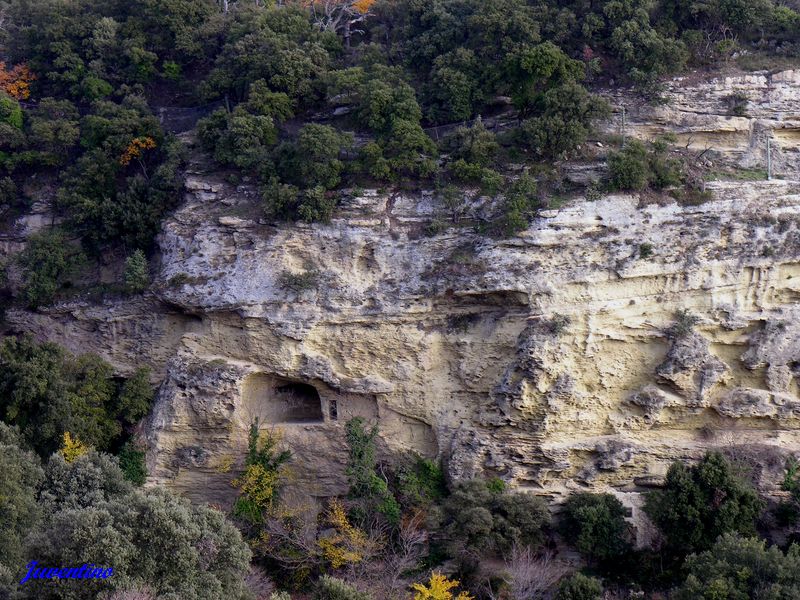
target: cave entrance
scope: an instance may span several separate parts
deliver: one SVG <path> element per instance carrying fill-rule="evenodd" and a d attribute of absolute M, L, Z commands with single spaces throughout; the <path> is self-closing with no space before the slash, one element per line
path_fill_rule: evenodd
<path fill-rule="evenodd" d="M 263 423 L 281 424 L 290 423 L 324 423 L 323 404 L 319 393 L 313 385 L 284 379 L 261 373 L 257 373 L 248 377 L 243 384 L 243 398 L 245 419 L 250 420 L 256 417 Z"/>
<path fill-rule="evenodd" d="M 320 422 L 324 421 L 320 396 L 316 388 L 308 384 L 296 382 L 287 382 L 277 381 L 273 391 L 274 401 L 281 414 L 280 422 Z"/>

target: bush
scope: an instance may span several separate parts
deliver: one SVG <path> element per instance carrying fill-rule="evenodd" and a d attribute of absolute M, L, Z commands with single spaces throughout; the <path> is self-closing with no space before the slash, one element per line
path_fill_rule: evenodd
<path fill-rule="evenodd" d="M 150 377 L 151 373 L 149 367 L 139 367 L 134 372 L 122 385 L 117 397 L 115 410 L 117 417 L 125 424 L 129 426 L 136 424 L 149 413 L 154 396 L 154 390 L 150 383 Z"/>
<path fill-rule="evenodd" d="M 33 453 L 22 448 L 22 439 L 17 430 L 0 421 L 0 466 L 3 476 L 0 480 L 0 558 L 0 597 L 12 598 L 12 591 L 18 587 L 17 574 L 25 561 L 23 540 L 37 524 L 43 512 L 37 502 L 37 494 L 44 476 L 38 457 Z"/>
<path fill-rule="evenodd" d="M 313 188 L 317 187 L 327 190 L 335 188 L 340 182 L 344 164 L 339 158 L 340 152 L 352 145 L 352 137 L 326 125 L 308 124 L 301 128 L 296 139 L 292 142 L 285 142 L 277 150 L 277 171 L 285 182 L 304 188 Z"/>
<path fill-rule="evenodd" d="M 465 550 L 477 553 L 505 553 L 515 544 L 537 547 L 543 540 L 545 527 L 549 520 L 549 514 L 543 501 L 537 497 L 523 492 L 512 492 L 495 487 L 491 490 L 486 480 L 470 480 L 457 485 L 442 505 L 442 526 L 451 554 L 459 554 Z"/>
<path fill-rule="evenodd" d="M 591 560 L 602 561 L 616 558 L 630 550 L 629 527 L 625 519 L 625 508 L 617 498 L 609 494 L 595 494 L 583 492 L 571 495 L 565 504 L 562 522 L 562 529 L 565 539 Z"/>
<path fill-rule="evenodd" d="M 47 462 L 44 481 L 39 496 L 39 501 L 49 514 L 68 509 L 81 509 L 101 504 L 132 492 L 131 484 L 126 481 L 116 458 L 108 454 L 89 451 L 69 461 L 60 453 L 54 453 Z"/>
<path fill-rule="evenodd" d="M 7 336 L 0 345 L 0 416 L 8 422 L 19 426 L 24 437 L 42 456 L 48 456 L 59 448 L 65 432 L 69 432 L 85 443 L 102 451 L 117 444 L 124 425 L 131 425 L 148 411 L 152 391 L 139 381 L 142 371 L 118 388 L 111 365 L 94 355 L 72 356 L 53 343 L 38 344 L 30 336 L 16 338 Z"/>
<path fill-rule="evenodd" d="M 26 304 L 31 308 L 36 308 L 53 303 L 59 291 L 68 284 L 71 277 L 84 260 L 82 254 L 71 245 L 60 230 L 52 230 L 32 235 L 23 251 L 17 256 L 21 267 L 23 280 L 21 292 Z"/>
<path fill-rule="evenodd" d="M 145 462 L 145 451 L 129 441 L 120 450 L 118 456 L 120 469 L 123 473 L 126 480 L 137 486 L 142 486 L 145 482 L 148 474 Z"/>
<path fill-rule="evenodd" d="M 364 523 L 376 514 L 380 514 L 392 525 L 398 524 L 400 517 L 400 507 L 388 486 L 388 482 L 377 473 L 376 449 L 374 440 L 377 435 L 377 425 L 367 431 L 364 420 L 360 417 L 354 417 L 347 422 L 346 427 L 349 456 L 346 472 L 350 488 L 349 497 L 356 501 L 355 517 L 359 522 Z"/>
<path fill-rule="evenodd" d="M 411 586 L 415 592 L 413 600 L 475 600 L 472 596 L 466 592 L 456 592 L 461 583 L 457 580 L 451 580 L 439 573 L 434 572 L 431 576 L 427 584 L 422 584 L 416 583 Z"/>
<path fill-rule="evenodd" d="M 608 161 L 611 188 L 617 190 L 641 190 L 647 187 L 649 179 L 649 169 L 647 152 L 644 144 L 637 140 L 630 140 L 621 151 L 610 154 Z"/>
<path fill-rule="evenodd" d="M 445 151 L 449 153 L 451 160 L 455 161 L 460 160 L 483 167 L 488 167 L 494 164 L 500 151 L 500 147 L 495 135 L 487 130 L 483 124 L 482 120 L 478 119 L 471 127 L 460 127 L 446 137 L 442 144 Z"/>
<path fill-rule="evenodd" d="M 224 598 L 243 600 L 248 597 L 242 578 L 249 568 L 251 553 L 239 532 L 220 512 L 204 506 L 195 507 L 187 500 L 157 488 L 150 490 L 137 490 L 115 496 L 104 502 L 94 503 L 82 508 L 66 508 L 56 511 L 41 528 L 30 535 L 27 552 L 43 565 L 71 565 L 91 562 L 98 565 L 113 565 L 114 577 L 107 580 L 61 580 L 58 585 L 59 597 L 71 600 L 94 600 L 102 590 L 122 589 L 134 585 L 150 585 L 158 596 L 204 600 Z M 49 597 L 52 581 L 32 579 L 19 589 L 23 599 Z"/>
<path fill-rule="evenodd" d="M 512 183 L 505 196 L 503 209 L 504 213 L 499 222 L 499 230 L 506 235 L 511 235 L 527 228 L 531 218 L 541 205 L 537 196 L 537 181 L 532 175 L 525 173 Z"/>
<path fill-rule="evenodd" d="M 686 580 L 673 596 L 677 600 L 744 600 L 754 598 L 800 598 L 800 547 L 792 544 L 785 555 L 775 546 L 766 549 L 764 541 L 753 538 L 745 538 L 729 533 L 720 537 L 710 550 L 687 558 L 685 566 L 687 574 Z"/>
<path fill-rule="evenodd" d="M 398 484 L 398 496 L 402 505 L 406 507 L 427 507 L 441 500 L 446 493 L 446 484 L 443 470 L 439 464 L 430 460 L 417 455 L 411 457 L 399 468 L 397 476 Z"/>
<path fill-rule="evenodd" d="M 359 591 L 344 581 L 324 574 L 317 583 L 316 591 L 314 596 L 315 600 L 370 600 L 371 597 L 367 594 Z"/>
<path fill-rule="evenodd" d="M 753 487 L 735 474 L 732 466 L 722 454 L 714 452 L 708 454 L 696 465 L 689 467 L 680 462 L 673 463 L 668 470 L 664 489 L 649 494 L 644 509 L 664 535 L 670 549 L 680 555 L 709 549 L 718 537 L 728 532 L 750 535 L 755 534 L 755 522 L 764 506 Z"/>
<path fill-rule="evenodd" d="M 131 256 L 126 259 L 124 275 L 125 286 L 130 293 L 140 293 L 147 289 L 150 282 L 148 262 L 144 254 L 141 250 L 136 250 Z"/>
<path fill-rule="evenodd" d="M 611 190 L 642 190 L 648 187 L 658 190 L 678 185 L 682 182 L 682 168 L 680 162 L 665 156 L 668 148 L 666 141 L 659 140 L 650 144 L 649 148 L 638 140 L 629 140 L 621 151 L 610 154 L 608 160 Z"/>
<path fill-rule="evenodd" d="M 287 450 L 277 450 L 279 437 L 269 433 L 260 434 L 258 427 L 258 418 L 250 426 L 248 441 L 248 452 L 245 463 L 245 472 L 231 483 L 241 492 L 234 505 L 233 514 L 241 518 L 250 525 L 260 525 L 272 512 L 279 495 L 282 484 L 281 478 L 284 473 L 285 465 L 291 458 L 291 452 Z"/>
<path fill-rule="evenodd" d="M 588 577 L 580 573 L 576 573 L 562 581 L 554 600 L 601 600 L 602 596 L 602 587 L 601 582 L 597 579 L 592 577 Z"/>

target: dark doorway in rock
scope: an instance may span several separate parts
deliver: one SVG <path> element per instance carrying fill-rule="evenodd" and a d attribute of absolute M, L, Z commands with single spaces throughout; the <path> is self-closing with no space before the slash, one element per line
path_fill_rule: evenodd
<path fill-rule="evenodd" d="M 275 403 L 279 406 L 280 422 L 320 422 L 324 420 L 319 392 L 311 385 L 297 382 L 277 381 L 273 392 Z"/>

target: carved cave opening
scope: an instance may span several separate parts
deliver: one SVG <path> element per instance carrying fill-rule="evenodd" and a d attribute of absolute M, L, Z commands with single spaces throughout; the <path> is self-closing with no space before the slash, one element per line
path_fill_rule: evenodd
<path fill-rule="evenodd" d="M 284 382 L 278 381 L 274 387 L 273 402 L 278 404 L 283 416 L 282 422 L 320 422 L 324 420 L 320 395 L 314 386 L 308 384 L 296 382 Z"/>
<path fill-rule="evenodd" d="M 283 379 L 264 374 L 254 374 L 246 379 L 243 386 L 243 396 L 246 419 L 251 421 L 255 416 L 263 423 L 285 424 L 290 423 L 321 423 L 325 421 L 323 410 L 323 402 L 317 389 L 311 384 Z"/>

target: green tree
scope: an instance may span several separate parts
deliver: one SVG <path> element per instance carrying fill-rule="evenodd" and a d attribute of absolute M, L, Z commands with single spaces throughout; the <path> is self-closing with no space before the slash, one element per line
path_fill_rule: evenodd
<path fill-rule="evenodd" d="M 25 248 L 17 257 L 22 270 L 23 281 L 21 291 L 23 298 L 29 307 L 34 308 L 52 303 L 56 298 L 57 294 L 68 282 L 82 261 L 82 254 L 72 247 L 62 231 L 56 229 L 31 235 Z"/>
<path fill-rule="evenodd" d="M 454 487 L 450 496 L 442 503 L 442 525 L 451 553 L 460 554 L 465 550 L 472 552 L 490 552 L 501 553 L 507 551 L 515 544 L 538 547 L 544 539 L 543 531 L 549 520 L 549 514 L 543 500 L 531 494 L 507 491 L 504 486 L 492 486 L 486 481 L 476 479 L 460 483 Z"/>
<path fill-rule="evenodd" d="M 69 157 L 69 153 L 79 140 L 80 133 L 78 109 L 68 100 L 59 100 L 52 98 L 43 98 L 30 118 L 29 146 L 35 149 L 39 154 L 41 163 L 50 166 L 57 166 L 65 164 Z"/>
<path fill-rule="evenodd" d="M 499 230 L 506 235 L 511 235 L 527 228 L 531 218 L 541 206 L 537 193 L 537 183 L 535 178 L 528 173 L 524 173 L 510 185 L 505 195 L 503 207 L 503 213 L 499 220 Z"/>
<path fill-rule="evenodd" d="M 555 600 L 601 600 L 602 596 L 602 586 L 600 581 L 595 578 L 586 576 L 580 573 L 576 573 L 562 580 L 556 593 Z"/>
<path fill-rule="evenodd" d="M 707 550 L 721 534 L 731 532 L 749 536 L 755 533 L 755 522 L 763 507 L 763 503 L 751 485 L 738 477 L 729 461 L 720 453 L 708 453 L 697 465 L 689 467 L 680 462 L 673 463 L 668 470 L 664 489 L 649 494 L 645 506 L 646 512 L 661 530 L 665 537 L 671 550 L 683 554 Z"/>
<path fill-rule="evenodd" d="M 123 473 L 126 480 L 135 485 L 140 486 L 144 484 L 148 475 L 145 459 L 145 451 L 129 440 L 127 443 L 123 445 L 118 454 L 119 466 Z"/>
<path fill-rule="evenodd" d="M 140 293 L 147 289 L 150 282 L 148 262 L 143 251 L 137 249 L 133 254 L 126 259 L 124 275 L 125 286 L 130 293 Z"/>
<path fill-rule="evenodd" d="M 352 586 L 340 579 L 328 576 L 324 574 L 317 583 L 317 587 L 314 595 L 315 600 L 371 600 L 371 595 L 360 592 Z"/>
<path fill-rule="evenodd" d="M 104 502 L 124 496 L 132 491 L 132 486 L 126 481 L 115 457 L 92 450 L 69 462 L 59 453 L 52 454 L 46 463 L 45 476 L 39 496 L 39 504 L 49 514 L 68 509 L 82 509 L 98 505 Z"/>
<path fill-rule="evenodd" d="M 90 353 L 75 357 L 53 343 L 38 344 L 29 336 L 4 338 L 0 347 L 0 418 L 19 427 L 21 432 L 41 456 L 48 456 L 59 448 L 65 432 L 69 432 L 83 442 L 100 450 L 105 450 L 117 444 L 124 427 L 134 424 L 149 411 L 152 390 L 148 382 L 149 375 L 147 369 L 140 369 L 118 388 L 112 367 L 97 356 Z"/>
<path fill-rule="evenodd" d="M 617 558 L 631 549 L 629 538 L 629 527 L 625 520 L 625 509 L 621 502 L 611 494 L 595 494 L 584 492 L 571 495 L 565 504 L 562 520 L 562 530 L 566 540 L 573 545 L 584 555 L 593 560 L 605 561 Z"/>
<path fill-rule="evenodd" d="M 686 561 L 685 569 L 687 573 L 686 579 L 673 596 L 678 600 L 759 600 L 800 597 L 800 547 L 792 543 L 786 554 L 774 546 L 767 548 L 765 541 L 754 538 L 743 538 L 735 534 L 727 533 L 720 537 L 710 550 L 689 556 Z"/>
<path fill-rule="evenodd" d="M 22 438 L 16 429 L 0 421 L 0 472 L 4 473 L 0 481 L 0 561 L 0 596 L 8 598 L 17 587 L 20 565 L 25 564 L 24 540 L 30 531 L 37 526 L 43 510 L 37 503 L 37 493 L 44 476 L 38 457 L 33 453 L 24 449 Z"/>
<path fill-rule="evenodd" d="M 347 444 L 349 452 L 348 465 L 346 471 L 350 488 L 349 497 L 359 503 L 355 516 L 362 523 L 375 514 L 382 514 L 390 524 L 398 524 L 400 516 L 400 507 L 388 486 L 387 480 L 378 474 L 375 441 L 378 431 L 376 425 L 367 430 L 364 420 L 360 417 L 354 417 L 346 423 Z"/>
<path fill-rule="evenodd" d="M 32 533 L 28 543 L 28 555 L 35 557 L 41 565 L 79 565 L 84 564 L 113 565 L 114 577 L 104 580 L 83 580 L 65 579 L 58 584 L 58 597 L 72 600 L 91 600 L 98 597 L 100 591 L 147 585 L 159 596 L 203 600 L 231 599 L 244 600 L 249 597 L 242 579 L 249 566 L 251 553 L 239 532 L 219 511 L 203 506 L 195 507 L 188 501 L 159 488 L 145 491 L 138 490 L 81 508 L 64 508 L 54 513 L 43 527 Z M 44 598 L 53 591 L 53 581 L 32 579 L 20 588 L 22 598 Z"/>
<path fill-rule="evenodd" d="M 154 396 L 154 391 L 150 382 L 151 370 L 147 367 L 138 367 L 131 376 L 124 381 L 119 392 L 114 410 L 115 416 L 128 426 L 135 425 L 149 413 Z"/>
<path fill-rule="evenodd" d="M 24 438 L 42 455 L 46 456 L 57 450 L 64 432 L 68 430 L 71 415 L 69 403 L 66 398 L 67 381 L 64 372 L 64 353 L 60 347 L 51 343 L 38 344 L 29 336 L 4 338 L 0 347 L 0 405 L 2 419 L 6 422 L 17 426 Z"/>
<path fill-rule="evenodd" d="M 294 142 L 282 144 L 278 150 L 277 169 L 286 182 L 305 188 L 321 187 L 326 190 L 334 189 L 340 182 L 344 164 L 339 158 L 341 152 L 352 144 L 352 137 L 339 132 L 330 126 L 314 124 L 307 124 L 301 128 Z"/>
<path fill-rule="evenodd" d="M 65 364 L 64 374 L 67 381 L 66 396 L 70 408 L 69 423 L 67 430 L 86 444 L 101 450 L 109 449 L 122 432 L 122 427 L 115 417 L 114 406 L 116 388 L 113 378 L 113 368 L 96 354 L 84 354 L 76 357 L 69 357 Z"/>

